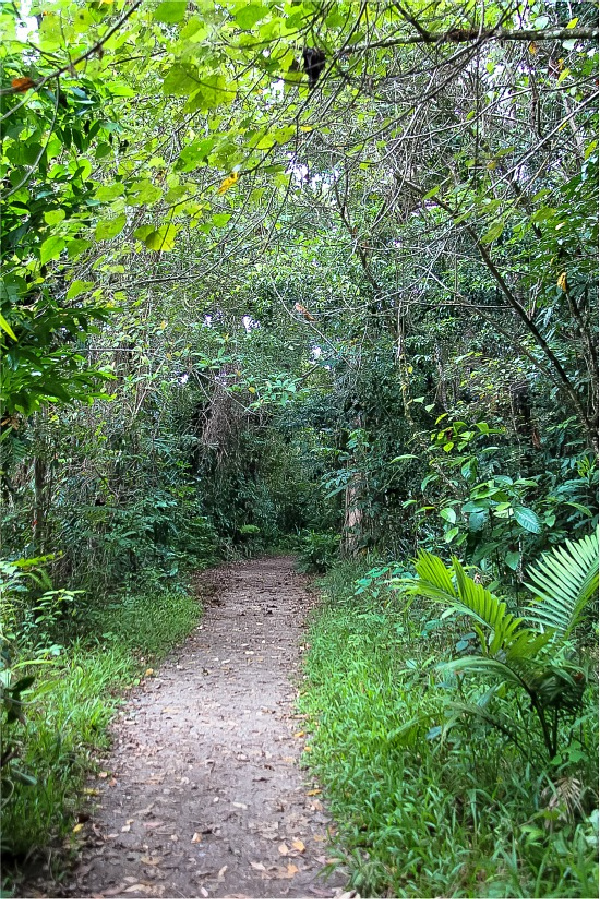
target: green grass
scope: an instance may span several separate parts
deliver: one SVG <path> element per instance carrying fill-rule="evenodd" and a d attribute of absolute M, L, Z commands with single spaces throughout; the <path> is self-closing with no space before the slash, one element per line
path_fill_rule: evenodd
<path fill-rule="evenodd" d="M 313 622 L 306 668 L 309 683 L 301 704 L 313 721 L 313 736 L 304 760 L 321 782 L 339 829 L 331 854 L 350 872 L 351 886 L 366 896 L 598 896 L 597 819 L 588 807 L 578 821 L 564 824 L 556 819 L 548 830 L 547 773 L 515 748 L 500 732 L 475 721 L 451 731 L 451 738 L 442 742 L 435 728 L 443 724 L 445 702 L 455 691 L 455 684 L 441 682 L 436 665 L 455 643 L 455 633 L 449 646 L 443 630 L 429 630 L 427 612 L 414 607 L 408 615 L 394 602 L 365 593 L 354 597 L 353 581 L 359 573 L 355 565 L 331 571 L 325 582 L 324 603 Z M 594 782 L 594 758 L 590 758 L 583 773 Z M 593 783 L 586 801 L 598 793 Z M 593 706 L 586 728 L 593 727 Z"/>
<path fill-rule="evenodd" d="M 5 854 L 20 859 L 53 845 L 73 829 L 76 813 L 84 804 L 83 787 L 87 773 L 94 768 L 95 752 L 108 746 L 107 725 L 121 702 L 124 689 L 138 682 L 147 667 L 158 662 L 191 631 L 202 612 L 198 600 L 183 591 L 128 597 L 85 617 L 86 637 L 77 639 L 56 658 L 35 669 L 37 677 L 32 700 L 26 709 L 26 724 L 18 727 L 17 737 L 22 747 L 20 767 L 37 778 L 35 786 L 17 784 L 2 811 L 2 840 Z"/>

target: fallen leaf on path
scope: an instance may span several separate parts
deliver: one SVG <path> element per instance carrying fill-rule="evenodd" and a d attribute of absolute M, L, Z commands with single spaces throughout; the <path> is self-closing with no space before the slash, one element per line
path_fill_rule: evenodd
<path fill-rule="evenodd" d="M 73 833 L 77 833 L 81 831 L 83 828 L 84 827 L 83 823 L 77 823 L 73 828 Z"/>
<path fill-rule="evenodd" d="M 283 856 L 287 856 L 289 854 L 289 850 L 288 846 L 284 843 L 283 843 L 278 846 L 278 850 L 279 854 Z"/>
<path fill-rule="evenodd" d="M 312 789 L 307 792 L 307 795 L 312 797 L 318 795 L 322 793 L 322 790 L 318 788 L 314 789 Z"/>
<path fill-rule="evenodd" d="M 305 851 L 305 846 L 303 842 L 299 840 L 296 840 L 291 843 L 292 848 L 296 850 L 301 853 Z"/>
<path fill-rule="evenodd" d="M 198 833 L 199 832 L 194 832 L 191 842 L 194 843 L 198 843 L 202 842 L 203 839 L 202 834 Z"/>
<path fill-rule="evenodd" d="M 302 738 L 305 736 L 305 732 L 304 731 L 300 731 L 294 734 L 294 738 Z"/>
<path fill-rule="evenodd" d="M 232 806 L 239 809 L 246 810 L 249 808 L 246 804 L 239 802 L 234 802 L 236 801 L 232 802 Z"/>
<path fill-rule="evenodd" d="M 259 862 L 251 861 L 250 864 L 253 869 L 259 871 L 266 871 L 266 869 L 263 863 Z"/>
<path fill-rule="evenodd" d="M 94 788 L 84 788 L 83 793 L 86 795 L 92 796 L 96 796 L 100 795 L 100 791 L 98 789 Z"/>
<path fill-rule="evenodd" d="M 147 668 L 145 671 L 145 676 L 152 676 L 154 673 L 154 669 L 152 668 Z"/>
<path fill-rule="evenodd" d="M 139 883 L 133 884 L 123 891 L 124 893 L 140 892 L 152 895 L 154 892 L 154 888 L 150 885 Z"/>
<path fill-rule="evenodd" d="M 326 841 L 326 837 L 321 835 L 315 835 L 314 834 L 313 839 L 315 842 L 324 842 Z"/>
<path fill-rule="evenodd" d="M 224 880 L 224 876 L 228 868 L 227 864 L 226 866 L 223 866 L 218 872 L 218 876 L 217 874 L 218 881 L 222 882 Z"/>

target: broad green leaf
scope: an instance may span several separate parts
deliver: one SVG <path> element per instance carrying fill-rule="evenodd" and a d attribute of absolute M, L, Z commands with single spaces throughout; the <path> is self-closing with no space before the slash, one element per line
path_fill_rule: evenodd
<path fill-rule="evenodd" d="M 107 202 L 124 195 L 124 186 L 117 182 L 109 185 L 100 186 L 96 191 L 96 198 L 102 202 Z"/>
<path fill-rule="evenodd" d="M 13 340 L 17 339 L 11 327 L 4 317 L 0 313 L 0 329 L 7 333 Z"/>
<path fill-rule="evenodd" d="M 240 28 L 247 30 L 252 29 L 257 22 L 264 18 L 268 11 L 262 6 L 254 4 L 251 4 L 243 7 L 235 14 L 236 21 Z"/>
<path fill-rule="evenodd" d="M 187 6 L 187 0 L 165 0 L 165 2 L 160 3 L 153 14 L 155 21 L 166 23 L 173 23 L 181 21 L 184 17 Z"/>
<path fill-rule="evenodd" d="M 163 84 L 163 90 L 165 94 L 172 94 L 176 96 L 182 96 L 191 94 L 199 88 L 201 83 L 199 75 L 198 68 L 189 64 L 185 64 L 177 63 L 172 66 L 165 77 Z"/>
<path fill-rule="evenodd" d="M 536 513 L 531 509 L 519 506 L 514 507 L 514 518 L 524 529 L 532 533 L 541 533 L 541 526 L 540 521 Z"/>
<path fill-rule="evenodd" d="M 502 233 L 504 229 L 504 221 L 498 221 L 493 224 L 490 228 L 481 238 L 481 242 L 485 244 L 491 243 L 499 237 Z"/>
<path fill-rule="evenodd" d="M 173 247 L 179 228 L 173 225 L 164 225 L 152 232 L 145 238 L 144 243 L 149 249 L 164 252 L 170 251 Z"/>
<path fill-rule="evenodd" d="M 67 299 L 71 299 L 84 293 L 89 291 L 94 288 L 95 284 L 91 281 L 75 280 L 71 284 L 67 293 Z"/>
<path fill-rule="evenodd" d="M 52 225 L 56 225 L 63 221 L 65 217 L 65 212 L 61 208 L 56 210 L 50 210 L 44 213 L 44 217 L 47 224 Z"/>
<path fill-rule="evenodd" d="M 52 235 L 42 245 L 40 249 L 40 262 L 43 266 L 49 261 L 53 259 L 58 258 L 66 243 L 65 239 L 59 235 Z"/>
<path fill-rule="evenodd" d="M 121 233 L 126 221 L 126 216 L 122 214 L 116 218 L 108 221 L 100 221 L 97 225 L 95 231 L 95 236 L 97 240 L 110 239 Z"/>

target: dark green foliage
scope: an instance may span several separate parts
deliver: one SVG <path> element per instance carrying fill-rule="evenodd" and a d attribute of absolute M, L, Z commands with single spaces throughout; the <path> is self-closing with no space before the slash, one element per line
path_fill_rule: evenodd
<path fill-rule="evenodd" d="M 339 536 L 334 533 L 319 533 L 311 532 L 301 537 L 298 567 L 300 571 L 324 573 L 327 569 L 333 565 L 338 554 Z"/>

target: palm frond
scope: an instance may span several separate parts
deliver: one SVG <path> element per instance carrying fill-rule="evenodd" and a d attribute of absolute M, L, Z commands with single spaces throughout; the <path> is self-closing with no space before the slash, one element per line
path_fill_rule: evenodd
<path fill-rule="evenodd" d="M 598 594 L 599 582 L 599 532 L 597 528 L 595 533 L 582 538 L 576 542 L 567 541 L 565 546 L 554 548 L 552 552 L 543 556 L 528 573 L 533 584 L 526 584 L 527 588 L 535 595 L 535 600 L 530 604 L 527 617 L 532 622 L 546 628 L 551 628 L 566 639 L 581 620 L 591 598 Z"/>
<path fill-rule="evenodd" d="M 415 567 L 420 578 L 410 581 L 405 581 L 405 589 L 409 592 L 428 597 L 476 620 L 492 632 L 488 645 L 488 652 L 492 655 L 511 646 L 515 639 L 523 632 L 522 621 L 506 610 L 506 605 L 502 600 L 468 577 L 462 565 L 457 559 L 453 560 L 452 569 L 448 570 L 441 559 L 428 553 L 420 552 Z"/>

